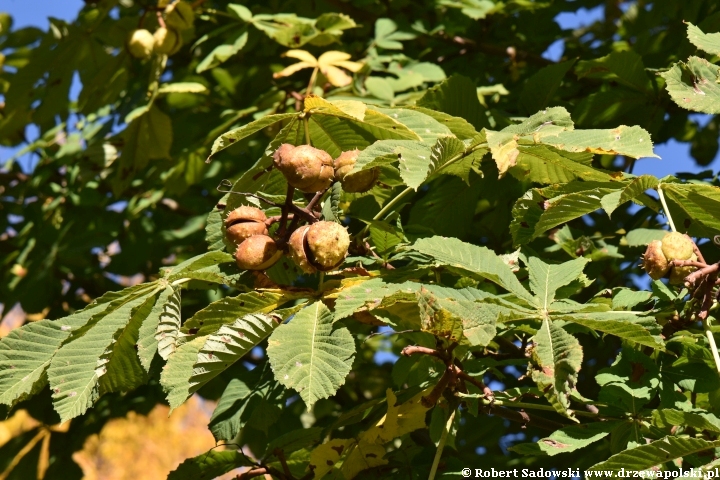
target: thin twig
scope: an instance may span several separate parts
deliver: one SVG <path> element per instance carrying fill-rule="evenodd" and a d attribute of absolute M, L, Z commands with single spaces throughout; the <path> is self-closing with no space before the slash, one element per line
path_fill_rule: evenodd
<path fill-rule="evenodd" d="M 288 478 L 292 478 L 293 476 L 289 469 L 283 450 L 279 448 L 276 448 L 273 452 L 273 454 L 277 457 L 281 464 L 284 472 L 285 474 Z"/>
<path fill-rule="evenodd" d="M 426 408 L 430 408 L 436 405 L 445 390 L 451 382 L 455 380 L 454 368 L 451 366 L 446 368 L 442 376 L 429 395 L 421 397 L 421 403 Z"/>

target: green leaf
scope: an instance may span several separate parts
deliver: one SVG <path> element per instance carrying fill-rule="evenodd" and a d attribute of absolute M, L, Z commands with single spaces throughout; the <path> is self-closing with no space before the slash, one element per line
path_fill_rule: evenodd
<path fill-rule="evenodd" d="M 538 455 L 545 454 L 552 456 L 562 453 L 572 452 L 579 449 L 584 448 L 591 444 L 601 440 L 609 435 L 621 422 L 617 421 L 604 421 L 585 424 L 568 426 L 556 431 L 549 436 L 538 441 L 534 444 L 526 443 L 513 446 L 509 450 L 526 455 Z"/>
<path fill-rule="evenodd" d="M 388 18 L 379 18 L 375 24 L 375 45 L 381 48 L 388 49 L 403 50 L 403 45 L 399 42 L 416 38 L 416 35 L 408 32 L 398 32 L 396 23 Z"/>
<path fill-rule="evenodd" d="M 262 430 L 266 430 L 266 426 L 270 425 L 280 417 L 283 404 L 284 389 L 274 378 L 271 370 L 267 364 L 263 367 L 244 372 L 237 378 L 231 379 L 224 391 L 215 409 L 208 425 L 216 440 L 233 441 L 246 425 L 250 425 Z"/>
<path fill-rule="evenodd" d="M 98 384 L 100 377 L 106 373 L 105 363 L 113 357 L 108 358 L 103 355 L 111 354 L 113 345 L 130 321 L 135 310 L 148 300 L 148 297 L 154 293 L 155 284 L 145 284 L 142 289 L 113 301 L 105 310 L 92 319 L 92 324 L 83 335 L 73 338 L 59 349 L 51 361 L 48 371 L 48 378 L 53 394 L 53 405 L 63 422 L 84 413 L 96 401 L 100 394 Z"/>
<path fill-rule="evenodd" d="M 585 266 L 589 260 L 582 257 L 557 265 L 551 265 L 545 263 L 537 257 L 531 257 L 528 264 L 530 287 L 536 296 L 536 300 L 535 305 L 545 312 L 549 311 L 551 305 L 554 301 L 555 294 L 560 287 L 567 285 L 581 276 Z"/>
<path fill-rule="evenodd" d="M 474 127 L 469 122 L 462 118 L 427 108 L 417 106 L 412 107 L 412 109 L 422 113 L 433 118 L 440 123 L 444 125 L 460 140 L 467 140 L 472 139 L 480 135 Z"/>
<path fill-rule="evenodd" d="M 163 360 L 167 360 L 176 350 L 180 334 L 181 318 L 181 291 L 179 288 L 174 290 L 172 295 L 166 301 L 159 316 L 155 337 L 157 344 L 157 352 Z"/>
<path fill-rule="evenodd" d="M 439 138 L 443 137 L 452 136 L 452 133 L 448 127 L 435 120 L 433 117 L 426 115 L 419 111 L 406 108 L 391 108 L 369 107 L 373 110 L 386 115 L 395 121 L 405 126 L 419 136 L 423 143 L 435 144 Z"/>
<path fill-rule="evenodd" d="M 169 116 L 153 105 L 129 123 L 125 130 L 118 135 L 122 142 L 122 153 L 113 165 L 116 169 L 116 174 L 113 181 L 114 194 L 119 195 L 131 182 L 137 172 L 145 168 L 151 159 L 159 159 L 170 158 L 170 150 L 173 140 L 172 122 Z"/>
<path fill-rule="evenodd" d="M 455 74 L 441 83 L 427 90 L 425 94 L 417 101 L 417 106 L 439 111 L 455 117 L 459 117 L 465 120 L 478 129 L 489 126 L 488 120 L 480 103 L 474 83 L 467 77 Z"/>
<path fill-rule="evenodd" d="M 566 73 L 571 69 L 576 60 L 570 60 L 544 67 L 528 79 L 520 95 L 519 103 L 527 113 L 533 113 L 549 106 Z"/>
<path fill-rule="evenodd" d="M 701 58 L 693 56 L 686 62 L 678 62 L 666 72 L 660 74 L 664 79 L 666 83 L 665 87 L 674 102 L 681 107 L 689 110 L 712 114 L 720 113 L 720 86 L 716 81 L 720 73 L 719 67 Z"/>
<path fill-rule="evenodd" d="M 369 234 L 371 242 L 380 256 L 384 256 L 388 254 L 398 245 L 406 241 L 403 233 L 395 227 L 384 221 L 373 220 L 370 224 Z"/>
<path fill-rule="evenodd" d="M 593 78 L 614 81 L 636 90 L 644 93 L 652 90 L 650 80 L 647 75 L 645 69 L 641 56 L 631 50 L 613 52 L 606 56 L 597 59 L 579 62 L 575 70 L 579 78 Z"/>
<path fill-rule="evenodd" d="M 394 99 L 395 94 L 391 85 L 385 78 L 379 77 L 368 77 L 364 84 L 366 88 L 371 95 L 377 98 L 391 103 Z"/>
<path fill-rule="evenodd" d="M 139 331 L 142 324 L 152 312 L 157 299 L 157 295 L 151 295 L 138 307 L 132 313 L 131 317 L 126 326 L 117 336 L 113 344 L 102 354 L 97 363 L 97 369 L 102 373 L 98 383 L 100 395 L 111 392 L 122 392 L 132 390 L 147 382 L 147 374 L 138 357 L 136 347 L 139 337 Z M 92 330 L 86 335 L 92 335 Z"/>
<path fill-rule="evenodd" d="M 551 147 L 539 146 L 529 146 L 519 145 L 516 160 L 516 165 L 509 169 L 510 173 L 518 179 L 531 181 L 544 184 L 567 183 L 573 180 L 580 179 L 588 181 L 607 182 L 613 179 L 609 174 L 601 171 L 579 162 L 566 153 L 562 153 Z"/>
<path fill-rule="evenodd" d="M 160 318 L 164 311 L 169 300 L 174 293 L 173 287 L 168 285 L 158 296 L 151 312 L 143 322 L 139 329 L 137 346 L 138 346 L 137 354 L 145 371 L 149 371 L 151 363 L 158 350 L 158 341 L 156 338 L 157 330 L 160 320 Z"/>
<path fill-rule="evenodd" d="M 343 192 L 341 182 L 334 182 L 331 187 L 329 195 L 327 196 L 322 205 L 322 217 L 324 221 L 328 221 L 340 223 L 340 217 L 342 216 L 342 212 L 340 208 L 340 203 Z"/>
<path fill-rule="evenodd" d="M 637 246 L 646 246 L 654 240 L 662 240 L 669 231 L 657 229 L 638 228 L 628 232 L 625 238 L 628 245 L 632 247 Z"/>
<path fill-rule="evenodd" d="M 347 317 L 363 308 L 378 306 L 384 298 L 388 297 L 400 291 L 403 291 L 414 297 L 415 292 L 420 288 L 418 284 L 414 282 L 396 283 L 388 283 L 382 278 L 374 278 L 358 283 L 358 284 L 344 289 L 340 292 L 336 300 L 334 316 L 334 320 L 337 321 Z"/>
<path fill-rule="evenodd" d="M 322 302 L 316 302 L 302 309 L 287 325 L 280 326 L 268 341 L 267 353 L 277 380 L 287 387 L 297 390 L 309 409 L 319 400 L 332 396 L 345 381 L 353 363 L 355 352 L 354 340 L 348 329 L 344 327 L 333 328 L 333 314 Z"/>
<path fill-rule="evenodd" d="M 222 64 L 243 49 L 247 43 L 248 37 L 248 33 L 246 29 L 236 38 L 232 44 L 224 44 L 216 47 L 196 66 L 196 73 L 201 73 L 216 67 Z"/>
<path fill-rule="evenodd" d="M 454 238 L 432 237 L 419 240 L 407 248 L 429 256 L 434 259 L 436 264 L 449 266 L 456 270 L 485 278 L 495 283 L 524 300 L 534 303 L 533 297 L 519 282 L 508 265 L 492 251 L 486 248 L 466 243 Z"/>
<path fill-rule="evenodd" d="M 608 459 L 593 466 L 587 470 L 592 471 L 619 472 L 622 468 L 626 471 L 645 471 L 677 459 L 683 459 L 693 454 L 720 447 L 720 441 L 709 441 L 701 438 L 679 437 L 668 436 L 645 445 L 630 449 L 612 456 Z"/>
<path fill-rule="evenodd" d="M 677 227 L 686 229 L 696 236 L 711 238 L 720 232 L 720 187 L 700 184 L 689 184 L 663 183 L 661 187 L 669 203 L 673 220 Z"/>
<path fill-rule="evenodd" d="M 172 410 L 176 408 L 203 385 L 241 358 L 270 335 L 279 324 L 276 317 L 258 314 L 248 314 L 230 324 L 223 325 L 215 334 L 197 338 L 180 346 L 169 359 L 161 374 L 161 383 L 167 393 L 167 398 Z"/>
<path fill-rule="evenodd" d="M 207 93 L 209 92 L 206 86 L 200 83 L 194 82 L 176 82 L 161 85 L 158 89 L 158 94 L 181 93 Z"/>
<path fill-rule="evenodd" d="M 56 352 L 72 333 L 85 325 L 95 316 L 107 309 L 111 300 L 118 298 L 118 292 L 109 292 L 78 312 L 58 320 L 43 320 L 25 325 L 12 331 L 0 340 L 0 403 L 11 406 L 38 392 L 47 383 L 46 370 Z"/>
<path fill-rule="evenodd" d="M 235 129 L 229 131 L 219 136 L 214 142 L 208 159 L 239 141 L 250 136 L 259 131 L 265 128 L 297 116 L 295 113 L 285 113 L 283 114 L 268 115 Z"/>
<path fill-rule="evenodd" d="M 642 407 L 655 396 L 659 383 L 658 375 L 659 371 L 657 366 L 652 359 L 645 355 L 629 348 L 623 348 L 611 367 L 602 369 L 596 377 L 596 381 L 601 386 L 599 400 L 606 403 L 614 411 L 630 412 L 636 414 L 641 411 Z"/>
<path fill-rule="evenodd" d="M 533 380 L 558 413 L 574 420 L 574 414 L 570 409 L 570 397 L 577 381 L 577 375 L 580 370 L 583 357 L 583 351 L 577 339 L 555 323 L 546 318 L 543 322 L 541 327 L 533 338 L 532 358 L 533 364 L 530 372 Z"/>
<path fill-rule="evenodd" d="M 285 456 L 295 451 L 312 446 L 321 442 L 323 438 L 323 429 L 319 427 L 311 427 L 306 429 L 294 430 L 278 437 L 271 441 L 268 445 L 267 452 L 274 456 L 273 452 L 277 449 L 282 450 Z"/>
<path fill-rule="evenodd" d="M 661 428 L 668 428 L 673 426 L 690 427 L 700 431 L 720 432 L 720 418 L 710 413 L 700 412 L 687 412 L 674 409 L 659 409 L 652 412 L 652 424 Z"/>
<path fill-rule="evenodd" d="M 169 473 L 167 480 L 195 480 L 203 478 L 216 478 L 239 467 L 248 466 L 254 466 L 253 462 L 239 450 L 235 451 L 224 451 L 213 449 L 207 452 L 192 458 L 187 459 L 174 470 Z"/>
<path fill-rule="evenodd" d="M 684 22 L 688 25 L 687 36 L 690 42 L 698 48 L 714 55 L 720 55 L 720 33 L 705 34 L 701 29 L 689 22 Z"/>
<path fill-rule="evenodd" d="M 608 312 L 579 313 L 567 314 L 554 314 L 553 318 L 579 324 L 588 328 L 616 336 L 636 343 L 654 348 L 663 349 L 664 345 L 660 335 L 660 328 L 653 316 L 641 316 L 631 312 Z"/>
<path fill-rule="evenodd" d="M 649 133 L 641 127 L 622 125 L 614 129 L 608 130 L 574 130 L 561 132 L 541 137 L 541 143 L 553 146 L 561 150 L 572 152 L 587 152 L 606 155 L 623 155 L 633 158 L 652 157 L 659 158 L 653 151 L 653 145 Z"/>
<path fill-rule="evenodd" d="M 276 291 L 253 291 L 246 293 L 242 293 L 235 297 L 225 297 L 200 310 L 183 324 L 181 331 L 186 334 L 198 335 L 202 336 L 217 332 L 221 326 L 231 324 L 246 314 L 259 313 L 269 314 L 284 303 L 302 297 L 297 294 L 287 293 Z"/>

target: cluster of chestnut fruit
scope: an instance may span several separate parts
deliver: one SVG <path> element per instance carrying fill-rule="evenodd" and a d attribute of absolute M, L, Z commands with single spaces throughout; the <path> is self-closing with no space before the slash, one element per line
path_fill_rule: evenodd
<path fill-rule="evenodd" d="M 664 236 L 662 240 L 653 240 L 648 246 L 642 260 L 642 266 L 648 275 L 655 280 L 665 277 L 669 275 L 669 283 L 675 285 L 680 285 L 684 283 L 686 277 L 698 269 L 693 266 L 677 266 L 673 264 L 673 260 L 687 261 L 685 260 L 697 261 L 698 257 L 694 252 L 695 245 L 689 237 L 677 232 L 669 232 Z"/>
<path fill-rule="evenodd" d="M 275 264 L 285 252 L 303 272 L 332 271 L 344 261 L 350 245 L 350 237 L 343 225 L 333 222 L 316 220 L 287 232 L 282 224 L 279 230 L 290 237 L 279 242 L 271 237 L 268 230 L 269 221 L 264 211 L 253 206 L 240 206 L 229 213 L 224 222 L 227 240 L 236 246 L 235 257 L 238 267 L 244 270 L 265 270 Z M 325 192 L 334 181 L 339 181 L 346 192 L 356 193 L 368 191 L 376 183 L 379 173 L 377 168 L 353 172 L 360 151 L 356 150 L 342 152 L 335 160 L 326 152 L 308 145 L 294 146 L 290 144 L 283 144 L 273 154 L 273 165 L 283 174 L 290 186 L 305 193 Z M 290 224 L 298 226 L 298 221 Z M 287 219 L 287 211 L 283 217 Z"/>
<path fill-rule="evenodd" d="M 174 55 L 182 46 L 183 42 L 181 32 L 192 27 L 194 20 L 194 13 L 191 5 L 181 1 L 176 1 L 165 7 L 165 21 L 159 14 L 160 27 L 153 33 L 146 29 L 142 28 L 132 31 L 128 38 L 127 45 L 128 50 L 133 57 L 146 60 L 154 54 L 165 55 Z"/>

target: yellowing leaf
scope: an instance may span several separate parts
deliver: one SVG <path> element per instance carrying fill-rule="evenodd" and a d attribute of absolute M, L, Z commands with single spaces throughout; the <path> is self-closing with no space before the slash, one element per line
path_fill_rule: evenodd
<path fill-rule="evenodd" d="M 333 439 L 315 448 L 310 455 L 309 468 L 313 469 L 316 479 L 322 478 L 333 469 L 335 464 L 341 459 L 343 454 L 347 452 L 349 447 L 355 444 L 355 439 Z"/>
<path fill-rule="evenodd" d="M 372 443 L 361 440 L 361 441 L 352 447 L 342 464 L 341 471 L 345 479 L 349 480 L 355 477 L 359 473 L 367 469 L 388 464 L 390 462 L 383 458 L 386 452 L 385 447 L 381 444 Z M 316 476 L 315 478 L 321 478 Z"/>
<path fill-rule="evenodd" d="M 297 59 L 301 61 L 308 63 L 313 65 L 311 66 L 315 66 L 318 64 L 318 60 L 314 56 L 308 52 L 304 50 L 297 49 L 293 49 L 285 53 L 284 56 Z"/>
<path fill-rule="evenodd" d="M 377 438 L 385 443 L 390 441 L 412 431 L 425 427 L 425 415 L 428 409 L 422 405 L 421 398 L 429 392 L 427 391 L 421 392 L 402 404 L 396 405 L 397 398 L 392 390 L 388 389 L 386 394 L 388 403 L 388 411 L 385 417 L 380 421 L 376 427 L 379 431 Z M 362 436 L 361 441 L 366 434 L 370 436 L 372 428 Z"/>
<path fill-rule="evenodd" d="M 306 68 L 313 68 L 318 70 L 324 74 L 332 85 L 339 87 L 348 85 L 353 79 L 341 69 L 357 72 L 362 67 L 361 63 L 349 61 L 351 57 L 348 53 L 337 51 L 330 51 L 323 53 L 318 59 L 305 50 L 294 49 L 286 52 L 284 56 L 300 60 L 300 62 L 289 66 L 273 75 L 274 78 L 286 77 Z"/>

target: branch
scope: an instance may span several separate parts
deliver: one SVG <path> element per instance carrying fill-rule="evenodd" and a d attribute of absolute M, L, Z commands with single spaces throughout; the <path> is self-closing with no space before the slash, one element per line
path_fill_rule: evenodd
<path fill-rule="evenodd" d="M 426 408 L 430 408 L 434 406 L 442 395 L 444 391 L 451 382 L 456 379 L 452 366 L 445 369 L 443 375 L 428 396 L 421 397 L 421 403 Z"/>

